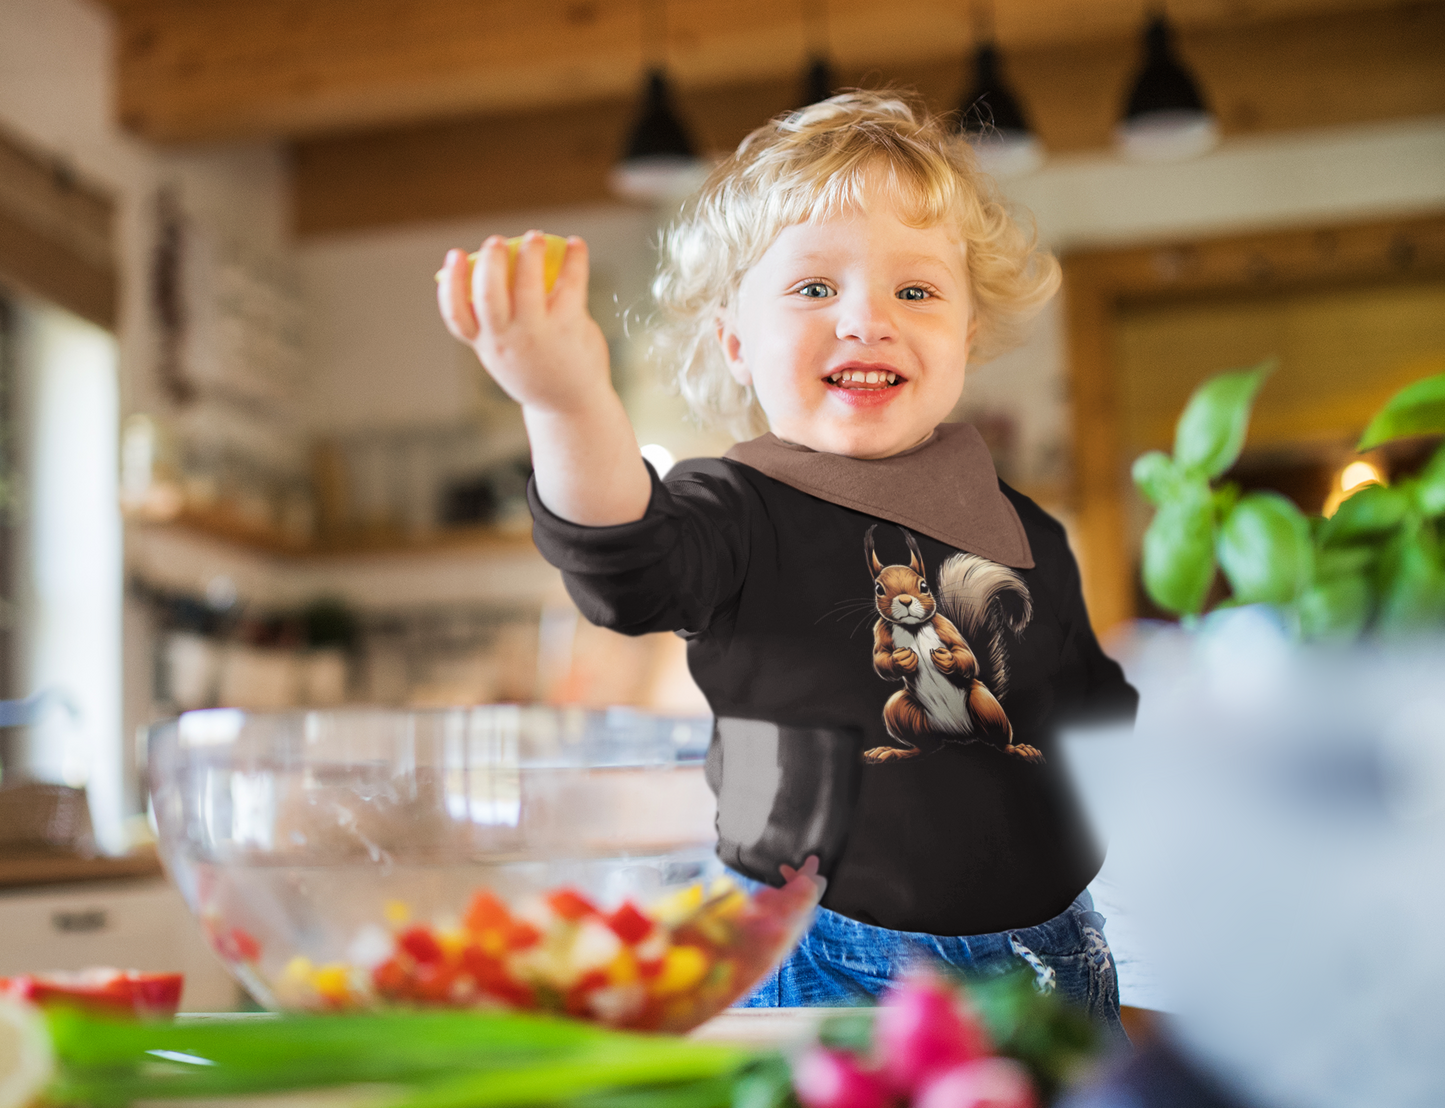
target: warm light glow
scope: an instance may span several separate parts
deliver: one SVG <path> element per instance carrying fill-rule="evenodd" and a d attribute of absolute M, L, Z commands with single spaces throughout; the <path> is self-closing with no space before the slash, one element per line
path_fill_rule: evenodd
<path fill-rule="evenodd" d="M 1327 518 L 1332 516 L 1343 502 L 1355 493 L 1370 485 L 1381 485 L 1385 483 L 1384 476 L 1378 467 L 1368 461 L 1358 460 L 1346 465 L 1341 472 L 1322 509 L 1322 514 Z"/>
<path fill-rule="evenodd" d="M 1347 465 L 1341 473 L 1339 479 L 1339 486 L 1342 491 L 1347 493 L 1355 490 L 1366 484 L 1378 484 L 1383 483 L 1383 477 L 1379 470 L 1373 465 L 1365 461 L 1356 461 Z"/>

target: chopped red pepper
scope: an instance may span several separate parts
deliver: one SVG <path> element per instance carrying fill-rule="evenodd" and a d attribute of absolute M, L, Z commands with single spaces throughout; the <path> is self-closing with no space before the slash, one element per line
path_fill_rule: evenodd
<path fill-rule="evenodd" d="M 103 968 L 79 971 L 26 975 L 0 980 L 0 992 L 39 1005 L 66 1004 L 104 1013 L 154 1017 L 172 1017 L 178 1008 L 183 986 L 183 975 L 179 973 L 150 973 Z"/>
<path fill-rule="evenodd" d="M 559 917 L 574 922 L 590 916 L 599 914 L 598 910 L 590 901 L 571 888 L 562 888 L 549 894 L 546 899 L 548 904 Z"/>
<path fill-rule="evenodd" d="M 478 933 L 495 928 L 504 928 L 512 922 L 510 913 L 504 904 L 488 891 L 482 890 L 474 894 L 463 922 L 469 931 Z"/>
<path fill-rule="evenodd" d="M 235 961 L 253 962 L 259 959 L 261 952 L 261 945 L 255 938 L 242 928 L 233 927 L 227 935 L 229 949 L 234 952 Z"/>
<path fill-rule="evenodd" d="M 506 930 L 505 943 L 506 949 L 513 951 L 525 949 L 536 944 L 541 938 L 541 932 L 530 924 L 523 922 L 515 922 Z"/>
<path fill-rule="evenodd" d="M 646 938 L 654 930 L 654 923 L 630 901 L 626 901 L 606 919 L 607 924 L 618 937 L 628 944 L 635 944 Z"/>
<path fill-rule="evenodd" d="M 416 999 L 436 1003 L 444 1003 L 452 998 L 452 988 L 458 977 L 457 969 L 436 963 L 420 964 L 416 971 L 414 981 Z"/>
<path fill-rule="evenodd" d="M 403 996 L 409 981 L 409 972 L 394 956 L 376 966 L 372 974 L 377 991 L 386 996 Z"/>
<path fill-rule="evenodd" d="M 428 964 L 444 961 L 444 952 L 434 936 L 427 927 L 419 925 L 406 930 L 398 939 L 398 946 L 409 954 L 419 963 Z"/>

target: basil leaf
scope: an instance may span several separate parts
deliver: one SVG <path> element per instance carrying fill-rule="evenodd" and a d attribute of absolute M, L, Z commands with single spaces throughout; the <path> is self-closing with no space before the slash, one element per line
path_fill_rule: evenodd
<path fill-rule="evenodd" d="M 1398 488 L 1380 485 L 1368 485 L 1341 503 L 1333 516 L 1325 522 L 1320 531 L 1320 542 L 1326 545 L 1357 540 L 1394 529 L 1404 519 L 1410 506 L 1409 497 Z"/>
<path fill-rule="evenodd" d="M 1220 526 L 1216 549 L 1219 563 L 1231 585 L 1235 598 L 1242 603 L 1289 604 L 1307 588 L 1313 578 L 1313 552 L 1307 519 L 1293 503 L 1278 493 L 1256 492 L 1244 495 Z"/>
<path fill-rule="evenodd" d="M 1147 594 L 1161 607 L 1179 615 L 1197 615 L 1201 610 L 1215 573 L 1214 554 L 1215 518 L 1210 490 L 1205 482 L 1198 480 L 1184 486 L 1179 497 L 1159 508 L 1143 539 L 1143 578 Z"/>
<path fill-rule="evenodd" d="M 1445 571 L 1425 535 L 1417 532 L 1402 543 L 1391 562 L 1389 575 L 1384 585 L 1379 624 L 1382 631 L 1393 633 L 1421 629 L 1445 620 Z"/>
<path fill-rule="evenodd" d="M 1413 383 L 1395 394 L 1376 415 L 1367 428 L 1356 449 L 1363 451 L 1397 438 L 1415 435 L 1445 432 L 1445 372 Z"/>
<path fill-rule="evenodd" d="M 1198 473 L 1208 478 L 1218 477 L 1234 463 L 1243 447 L 1254 397 L 1265 379 L 1277 365 L 1270 360 L 1252 369 L 1222 374 L 1208 380 L 1193 393 L 1177 424 L 1174 449 L 1174 463 L 1184 471 Z"/>
<path fill-rule="evenodd" d="M 1301 633 L 1307 639 L 1330 638 L 1353 639 L 1362 632 L 1369 618 L 1371 599 L 1371 591 L 1367 581 L 1357 576 L 1347 576 L 1318 584 L 1306 591 L 1295 605 Z"/>
<path fill-rule="evenodd" d="M 1368 545 L 1353 545 L 1320 549 L 1315 550 L 1315 560 L 1316 580 L 1324 582 L 1343 577 L 1357 577 L 1365 575 L 1380 552 Z"/>
<path fill-rule="evenodd" d="M 791 1067 L 783 1056 L 773 1055 L 763 1057 L 745 1068 L 741 1075 L 734 1080 L 731 1099 L 731 1108 L 785 1108 L 796 1103 L 793 1094 Z"/>
<path fill-rule="evenodd" d="M 1445 445 L 1435 451 L 1436 452 L 1418 476 L 1418 482 L 1415 488 L 1415 502 L 1421 514 L 1428 518 L 1434 518 L 1445 514 Z"/>
<path fill-rule="evenodd" d="M 1150 503 L 1157 507 L 1162 507 L 1178 488 L 1182 479 L 1172 459 L 1161 451 L 1150 451 L 1138 457 L 1132 466 L 1132 477 L 1135 484 Z"/>

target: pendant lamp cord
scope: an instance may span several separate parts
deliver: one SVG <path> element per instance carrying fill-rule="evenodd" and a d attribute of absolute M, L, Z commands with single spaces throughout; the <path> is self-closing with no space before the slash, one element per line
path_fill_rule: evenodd
<path fill-rule="evenodd" d="M 830 57 L 830 43 L 829 0 L 802 0 L 802 9 L 806 48 L 811 59 L 826 59 Z"/>
<path fill-rule="evenodd" d="M 995 14 L 992 0 L 966 0 L 966 19 L 973 38 L 973 46 L 977 46 L 993 42 L 995 38 Z"/>
<path fill-rule="evenodd" d="M 642 46 L 644 70 L 651 71 L 664 69 L 667 55 L 667 21 L 666 0 L 640 0 L 640 35 Z"/>

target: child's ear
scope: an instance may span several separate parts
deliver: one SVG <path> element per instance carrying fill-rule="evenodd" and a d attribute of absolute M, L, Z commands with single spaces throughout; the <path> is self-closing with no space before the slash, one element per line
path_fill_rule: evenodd
<path fill-rule="evenodd" d="M 728 313 L 722 313 L 717 316 L 715 323 L 717 336 L 724 360 L 730 374 L 739 385 L 748 387 L 752 385 L 751 376 L 744 357 L 741 339 Z"/>

